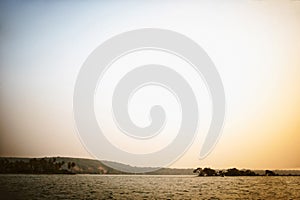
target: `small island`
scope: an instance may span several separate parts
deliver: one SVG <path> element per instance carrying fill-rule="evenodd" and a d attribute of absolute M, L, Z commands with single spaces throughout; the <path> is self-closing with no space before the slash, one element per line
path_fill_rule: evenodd
<path fill-rule="evenodd" d="M 234 168 L 232 168 L 224 170 L 215 170 L 210 168 L 206 168 L 202 169 L 203 168 L 198 168 L 194 170 L 193 173 L 198 173 L 198 176 L 222 176 L 220 177 L 229 176 L 282 176 L 270 170 L 265 170 L 265 172 L 264 174 L 260 174 L 256 173 L 255 172 L 248 169 L 246 170 L 241 170 Z M 290 173 L 289 175 L 291 175 Z"/>

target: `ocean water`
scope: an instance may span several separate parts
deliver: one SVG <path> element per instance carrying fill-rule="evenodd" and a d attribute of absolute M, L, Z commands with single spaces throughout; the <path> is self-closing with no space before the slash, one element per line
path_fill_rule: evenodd
<path fill-rule="evenodd" d="M 0 175 L 0 199 L 65 199 L 300 199 L 300 176 L 296 177 L 205 177 L 169 175 L 161 176 L 163 175 Z"/>

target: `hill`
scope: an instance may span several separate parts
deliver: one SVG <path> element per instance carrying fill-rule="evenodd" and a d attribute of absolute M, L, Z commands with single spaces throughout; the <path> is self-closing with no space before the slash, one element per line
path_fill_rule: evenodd
<path fill-rule="evenodd" d="M 0 173 L 13 173 L 36 174 L 130 174 L 125 172 L 117 170 L 108 166 L 114 166 L 125 171 L 130 172 L 139 171 L 146 168 L 135 167 L 127 165 L 120 163 L 108 161 L 101 161 L 97 160 L 80 158 L 60 157 L 29 158 L 4 157 L 0 157 Z M 155 171 L 143 174 L 164 175 L 193 175 L 193 169 L 181 169 L 163 168 L 156 170 L 154 168 L 147 168 Z"/>

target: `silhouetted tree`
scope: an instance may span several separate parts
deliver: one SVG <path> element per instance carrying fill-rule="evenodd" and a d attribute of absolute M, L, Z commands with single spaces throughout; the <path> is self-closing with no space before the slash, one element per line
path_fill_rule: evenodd
<path fill-rule="evenodd" d="M 0 173 L 22 173 L 43 174 L 64 173 L 70 173 L 69 171 L 62 169 L 63 164 L 64 166 L 64 161 L 60 162 L 56 162 L 56 159 L 47 158 L 43 158 L 39 159 L 33 158 L 34 159 L 29 159 L 28 163 L 23 161 L 23 160 L 10 161 L 7 159 L 0 159 Z M 75 164 L 73 161 L 71 164 L 70 162 L 70 168 L 74 168 Z"/>
<path fill-rule="evenodd" d="M 193 173 L 198 173 L 199 174 L 202 170 L 202 168 L 198 168 L 194 170 L 193 169 Z"/>
<path fill-rule="evenodd" d="M 215 176 L 217 175 L 216 171 L 210 168 L 206 168 L 202 169 L 203 168 L 198 168 L 194 170 L 193 169 L 193 173 L 198 173 L 199 176 Z"/>
<path fill-rule="evenodd" d="M 216 176 L 216 171 L 210 168 L 204 168 L 203 171 L 204 176 Z"/>
<path fill-rule="evenodd" d="M 241 173 L 238 169 L 234 168 L 230 168 L 232 169 L 228 169 L 225 173 L 226 176 L 241 176 Z"/>

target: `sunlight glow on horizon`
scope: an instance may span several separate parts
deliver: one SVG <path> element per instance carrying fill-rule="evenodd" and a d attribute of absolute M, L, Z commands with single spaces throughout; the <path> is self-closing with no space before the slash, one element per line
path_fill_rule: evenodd
<path fill-rule="evenodd" d="M 198 137 L 186 154 L 170 167 L 184 167 L 209 166 L 215 168 L 224 168 L 233 167 L 259 169 L 266 168 L 275 169 L 300 168 L 300 108 L 300 39 L 300 1 L 260 1 L 219 3 L 207 2 L 198 3 L 193 1 L 188 3 L 167 1 L 160 4 L 156 2 L 141 2 L 135 1 L 106 3 L 96 2 L 35 2 L 27 3 L 26 2 L 0 2 L 0 110 L 0 156 L 36 157 L 47 156 L 69 156 L 91 158 L 77 136 L 72 109 L 73 87 L 82 64 L 90 53 L 99 45 L 110 37 L 129 30 L 150 27 L 169 29 L 184 34 L 198 43 L 207 53 L 216 65 L 224 84 L 227 104 L 226 120 L 222 135 L 216 147 L 208 157 L 202 160 L 198 158 L 205 130 L 200 130 Z"/>

